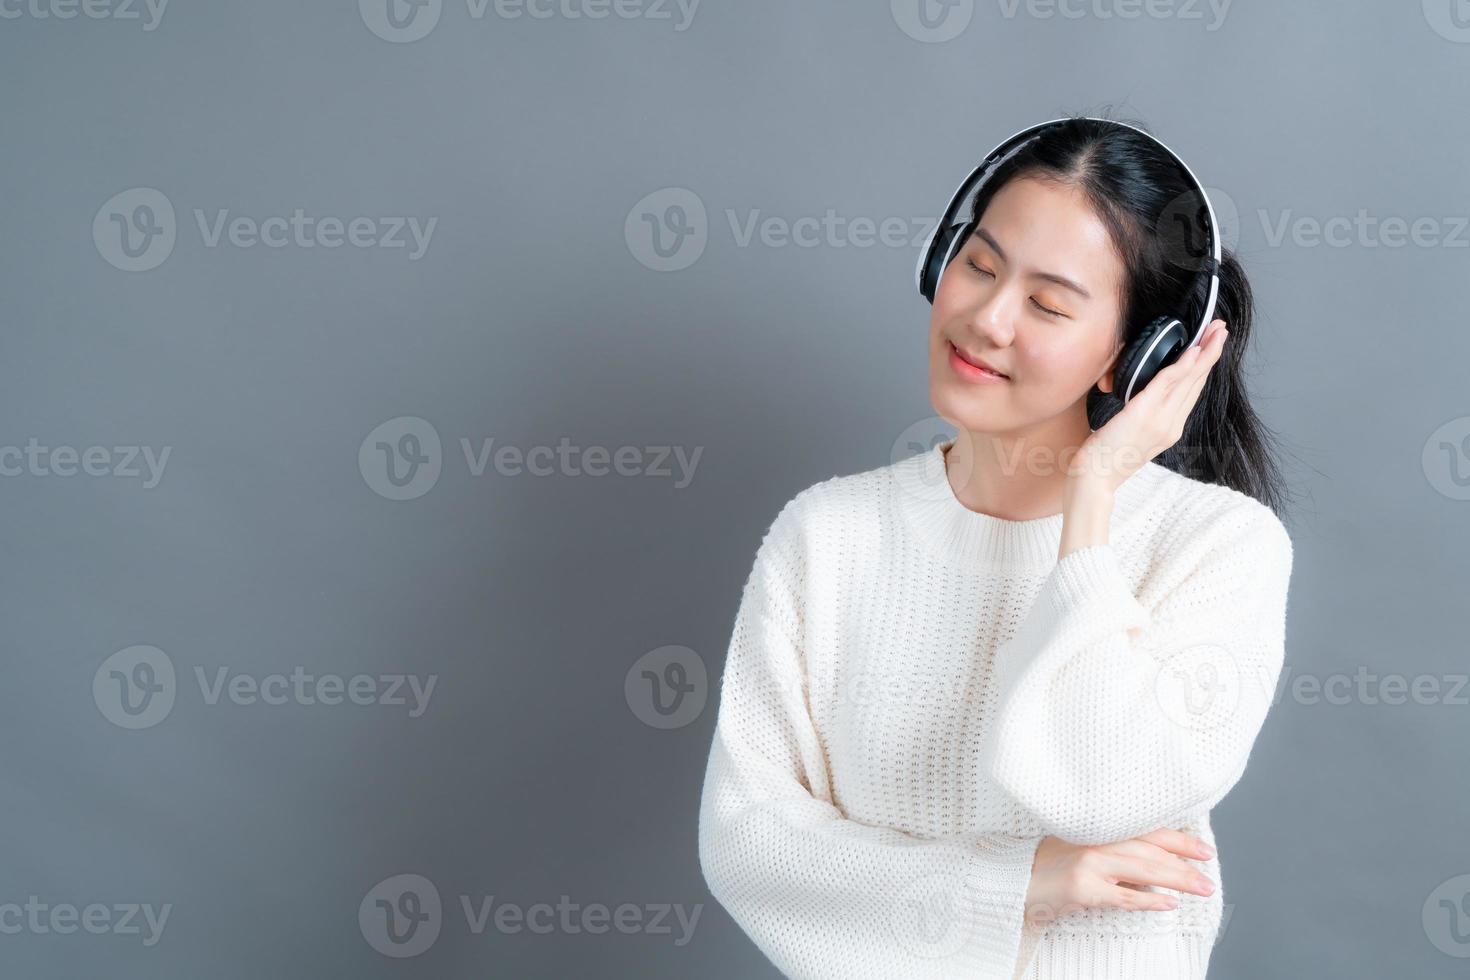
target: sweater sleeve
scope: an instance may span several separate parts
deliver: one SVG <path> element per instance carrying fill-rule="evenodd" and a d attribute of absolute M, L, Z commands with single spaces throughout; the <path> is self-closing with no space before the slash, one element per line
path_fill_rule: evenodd
<path fill-rule="evenodd" d="M 978 835 L 935 840 L 848 819 L 832 801 L 824 744 L 810 713 L 799 584 L 805 575 L 793 502 L 786 506 L 766 534 L 744 588 L 722 675 L 717 719 L 701 797 L 698 835 L 700 865 L 711 893 L 762 952 L 788 977 L 850 980 L 963 977 L 1011 980 L 1028 948 L 1023 946 L 1024 903 L 1039 838 Z"/>
<path fill-rule="evenodd" d="M 1291 540 L 1275 515 L 1264 507 L 1248 507 L 1227 518 L 1228 525 L 1192 569 L 1150 609 L 1135 597 L 1111 543 L 1077 549 L 1060 558 L 1012 638 L 997 651 L 998 712 L 992 735 L 981 751 L 981 763 L 991 778 L 1054 835 L 1077 844 L 1113 843 L 1166 826 L 1182 826 L 1212 809 L 1238 781 L 1268 711 L 1283 663 L 1287 591 L 1293 560 Z"/>

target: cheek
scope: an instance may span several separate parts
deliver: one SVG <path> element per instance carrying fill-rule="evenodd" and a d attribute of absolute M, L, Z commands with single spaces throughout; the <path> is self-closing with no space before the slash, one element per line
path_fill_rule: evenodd
<path fill-rule="evenodd" d="M 1090 345 L 1078 342 L 1076 337 L 1068 332 L 1032 333 L 1024 337 L 1016 336 L 1015 345 L 1019 362 L 1025 369 L 1025 376 L 1028 380 L 1041 382 L 1049 387 L 1065 388 L 1069 390 L 1090 386 L 1105 367 L 1104 352 L 1093 349 Z"/>
<path fill-rule="evenodd" d="M 955 319 L 963 302 L 963 298 L 957 295 L 959 291 L 951 286 L 951 277 L 946 275 L 936 293 L 931 309 L 931 326 L 937 331 L 940 324 Z"/>
<path fill-rule="evenodd" d="M 932 307 L 929 328 L 930 349 L 937 354 L 946 354 L 948 341 L 947 326 L 955 322 L 957 315 L 955 302 L 945 303 L 943 291 L 936 295 L 936 300 Z"/>

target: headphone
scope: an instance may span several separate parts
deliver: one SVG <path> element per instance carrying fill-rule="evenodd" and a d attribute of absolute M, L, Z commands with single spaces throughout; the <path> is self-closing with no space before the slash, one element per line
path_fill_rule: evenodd
<path fill-rule="evenodd" d="M 1205 221 L 1209 240 L 1209 255 L 1190 257 L 1201 263 L 1195 281 L 1204 274 L 1210 277 L 1205 311 L 1191 339 L 1181 317 L 1166 315 L 1153 319 L 1121 355 L 1114 373 L 1114 395 L 1125 404 L 1147 385 L 1149 381 L 1191 347 L 1197 345 L 1212 318 L 1218 297 L 1221 248 L 1214 209 L 1203 187 L 1185 162 L 1157 138 L 1130 124 L 1092 117 L 1054 119 L 1022 130 L 995 147 L 956 190 L 921 254 L 914 274 L 920 294 L 932 304 L 941 276 L 976 226 L 974 221 L 956 221 L 962 203 L 980 186 L 987 171 L 1005 155 L 1045 129 L 1065 123 L 1085 120 L 1132 130 L 1150 139 L 1179 164 L 1204 205 L 1195 217 Z"/>

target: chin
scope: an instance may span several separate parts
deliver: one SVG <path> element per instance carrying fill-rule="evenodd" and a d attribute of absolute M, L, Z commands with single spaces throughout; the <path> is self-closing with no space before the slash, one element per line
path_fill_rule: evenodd
<path fill-rule="evenodd" d="M 976 433 L 1004 432 L 1008 430 L 1009 413 L 984 404 L 978 404 L 970 389 L 963 382 L 934 379 L 930 385 L 930 400 L 936 414 L 957 428 Z"/>

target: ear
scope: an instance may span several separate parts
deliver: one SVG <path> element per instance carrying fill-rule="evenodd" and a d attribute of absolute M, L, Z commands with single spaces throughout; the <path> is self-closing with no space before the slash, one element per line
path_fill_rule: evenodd
<path fill-rule="evenodd" d="M 1095 383 L 1095 387 L 1104 394 L 1112 394 L 1115 389 L 1114 378 L 1124 353 L 1128 346 L 1128 340 L 1123 330 L 1120 327 L 1115 337 L 1115 345 L 1105 370 Z"/>
<path fill-rule="evenodd" d="M 1109 362 L 1105 370 L 1095 383 L 1098 390 L 1106 394 L 1112 393 L 1114 389 L 1114 376 L 1118 363 L 1121 358 L 1121 347 Z"/>

